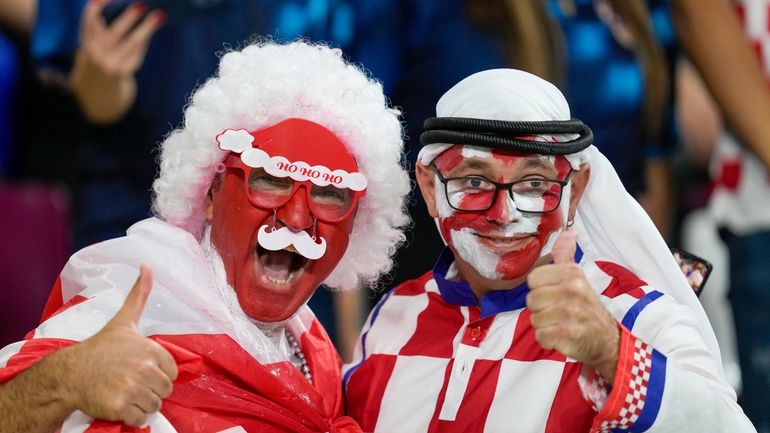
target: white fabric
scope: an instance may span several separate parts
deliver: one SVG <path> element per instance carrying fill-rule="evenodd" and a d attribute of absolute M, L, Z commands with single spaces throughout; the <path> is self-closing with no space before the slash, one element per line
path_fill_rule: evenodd
<path fill-rule="evenodd" d="M 611 421 L 624 416 L 622 410 L 599 414 L 590 408 L 595 401 L 584 401 L 575 385 L 581 366 L 575 367 L 575 361 L 538 348 L 526 307 L 505 311 L 486 318 L 471 314 L 476 308 L 450 304 L 436 294 L 437 282 L 430 275 L 407 282 L 393 290 L 371 315 L 364 329 L 352 363 L 345 366 L 344 371 L 349 377 L 346 387 L 349 414 L 364 423 L 362 428 L 376 432 L 428 432 L 441 420 L 440 432 L 572 432 L 587 421 Z M 645 375 L 636 372 L 635 363 L 625 363 L 617 373 L 611 400 L 615 406 L 635 396 L 623 394 L 622 378 L 645 376 L 648 393 L 642 392 L 651 422 L 650 432 L 755 432 L 735 401 L 735 393 L 720 377 L 709 351 L 698 335 L 700 327 L 692 312 L 669 296 L 663 294 L 637 312 L 630 326 L 633 336 L 648 343 L 665 357 L 665 370 Z M 659 291 L 655 286 L 629 284 L 622 293 L 604 293 L 626 271 L 605 260 L 585 252 L 580 264 L 588 280 L 612 316 L 620 321 L 638 306 L 640 298 Z M 483 330 L 475 341 L 472 331 L 476 328 Z M 664 396 L 658 401 L 649 398 L 651 394 Z"/>
<path fill-rule="evenodd" d="M 754 153 L 739 144 L 735 137 L 728 132 L 723 132 L 716 142 L 710 165 L 711 177 L 715 182 L 715 187 L 709 202 L 709 209 L 713 217 L 720 226 L 725 226 L 738 235 L 746 235 L 770 229 L 770 174 Z M 736 185 L 732 188 L 720 181 L 727 166 L 733 166 L 737 173 Z"/>
<path fill-rule="evenodd" d="M 574 229 L 579 233 L 578 242 L 583 250 L 604 257 L 629 269 L 649 284 L 670 295 L 693 311 L 701 326 L 701 333 L 723 378 L 719 348 L 713 331 L 705 313 L 674 260 L 664 240 L 640 205 L 628 194 L 611 164 L 593 145 L 581 152 L 566 156 L 574 169 L 587 162 L 591 168 L 589 183 L 578 206 Z M 561 92 L 553 85 L 529 73 L 508 69 L 494 69 L 473 74 L 450 89 L 438 102 L 436 112 L 439 117 L 462 117 L 517 121 L 570 120 L 570 110 Z M 435 144 L 423 147 L 417 158 L 425 166 L 452 144 Z M 558 141 L 564 141 L 575 136 L 552 136 Z"/>
<path fill-rule="evenodd" d="M 629 269 L 650 285 L 670 295 L 693 311 L 701 326 L 701 333 L 706 344 L 710 351 L 721 376 L 724 377 L 719 349 L 716 338 L 704 310 L 686 280 L 662 237 L 644 210 L 625 189 L 610 162 L 592 145 L 589 150 L 591 173 L 588 185 L 579 203 L 573 229 L 578 232 L 578 243 L 584 251 L 607 258 Z"/>
<path fill-rule="evenodd" d="M 98 332 L 122 305 L 127 294 L 134 283 L 141 263 L 149 263 L 153 270 L 153 288 L 147 300 L 139 325 L 139 331 L 144 335 L 172 335 L 189 334 L 189 339 L 201 335 L 227 335 L 262 365 L 288 360 L 291 356 L 283 341 L 276 346 L 248 317 L 234 298 L 234 291 L 227 285 L 221 260 L 208 244 L 208 235 L 200 245 L 190 233 L 155 218 L 150 218 L 132 225 L 127 236 L 99 243 L 82 250 L 72 256 L 61 273 L 62 299 L 65 304 L 76 294 L 89 299 L 47 319 L 34 332 L 34 338 L 52 338 L 81 341 Z M 309 331 L 315 315 L 304 305 L 285 325 L 295 336 Z M 72 432 L 84 431 L 94 419 L 76 410 L 64 423 L 61 431 Z M 176 431 L 162 414 L 154 413 L 148 419 L 148 425 L 153 433 L 172 433 Z M 9 359 L 19 351 L 21 344 L 14 344 L 0 350 L 0 367 L 5 367 Z"/>

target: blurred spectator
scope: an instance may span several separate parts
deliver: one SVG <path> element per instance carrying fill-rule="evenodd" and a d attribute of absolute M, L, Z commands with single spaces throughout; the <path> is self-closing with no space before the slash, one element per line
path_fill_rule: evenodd
<path fill-rule="evenodd" d="M 9 169 L 14 129 L 13 125 L 14 121 L 13 110 L 19 68 L 18 61 L 18 55 L 15 46 L 7 36 L 0 32 L 0 179 L 6 178 Z"/>
<path fill-rule="evenodd" d="M 188 96 L 203 79 L 214 73 L 220 53 L 253 37 L 269 37 L 284 40 L 302 36 L 344 47 L 353 38 L 354 18 L 349 2 L 330 0 L 319 1 L 289 0 L 276 2 L 264 0 L 152 0 L 144 2 L 117 0 L 39 0 L 31 42 L 31 52 L 39 73 L 47 83 L 58 84 L 75 98 L 83 117 L 68 112 L 54 113 L 42 108 L 49 117 L 65 116 L 73 120 L 63 128 L 76 141 L 64 163 L 58 162 L 55 177 L 68 180 L 75 199 L 74 222 L 76 248 L 125 234 L 126 228 L 149 215 L 150 184 L 157 169 L 153 152 L 156 145 L 170 130 L 181 122 L 182 108 Z M 341 302 L 351 321 L 340 318 L 340 323 L 353 328 L 340 331 L 350 340 L 337 341 L 344 356 L 350 349 L 363 315 L 358 296 Z M 335 316 L 330 293 L 318 290 L 314 308 L 335 339 Z M 46 141 L 50 148 L 23 150 L 20 164 L 31 171 L 52 171 L 40 168 L 46 164 L 38 155 L 59 152 L 56 142 Z"/>
<path fill-rule="evenodd" d="M 770 198 L 770 121 L 770 94 L 768 87 L 770 68 L 770 0 L 750 0 L 731 2 L 723 0 L 672 0 L 677 31 L 689 57 L 697 68 L 720 108 L 728 130 L 718 138 L 713 156 L 711 168 L 714 185 L 710 208 L 728 248 L 730 264 L 730 287 L 729 298 L 733 309 L 742 377 L 742 405 L 760 433 L 770 432 L 770 414 L 766 409 L 766 398 L 770 391 L 770 270 L 767 264 L 770 257 L 767 246 L 770 241 L 770 208 L 766 205 Z"/>
<path fill-rule="evenodd" d="M 674 165 L 676 196 L 680 198 L 677 204 L 677 222 L 681 223 L 675 230 L 680 236 L 682 249 L 708 259 L 713 264 L 713 271 L 708 279 L 705 290 L 700 294 L 700 300 L 714 329 L 718 341 L 727 382 L 740 394 L 742 389 L 733 315 L 728 298 L 729 265 L 727 249 L 718 234 L 717 222 L 707 207 L 710 190 L 707 168 L 716 142 L 723 129 L 723 123 L 717 107 L 693 65 L 685 59 L 681 59 L 677 67 L 676 90 L 677 122 L 682 144 Z"/>
<path fill-rule="evenodd" d="M 55 126 L 47 117 L 43 122 L 30 116 L 29 108 L 39 95 L 26 52 L 26 42 L 33 23 L 35 0 L 18 0 L 0 4 L 0 207 L 3 211 L 0 215 L 0 273 L 3 282 L 0 293 L 5 302 L 0 303 L 0 317 L 4 318 L 0 331 L 0 346 L 18 340 L 37 324 L 49 291 L 68 255 L 70 238 L 68 230 L 69 195 L 62 186 L 30 182 L 20 179 L 15 157 L 23 147 L 34 148 L 36 143 L 27 140 L 31 129 L 41 130 L 41 124 Z M 43 160 L 47 155 L 38 149 L 37 158 Z"/>
<path fill-rule="evenodd" d="M 15 119 L 13 109 L 16 103 L 16 92 L 18 84 L 20 65 L 20 60 L 14 39 L 22 36 L 29 32 L 34 14 L 34 0 L 18 0 L 11 2 L 6 2 L 0 6 L 0 179 L 6 178 L 9 173 L 12 145 L 14 138 L 14 123 Z"/>

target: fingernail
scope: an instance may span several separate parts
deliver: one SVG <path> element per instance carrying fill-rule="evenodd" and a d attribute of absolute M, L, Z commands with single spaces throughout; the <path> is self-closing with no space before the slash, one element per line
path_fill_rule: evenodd
<path fill-rule="evenodd" d="M 133 5 L 134 10 L 135 10 L 140 13 L 144 13 L 147 7 L 145 3 L 143 2 L 138 2 Z"/>
<path fill-rule="evenodd" d="M 161 25 L 165 23 L 167 19 L 167 15 L 165 11 L 159 9 L 154 12 L 155 18 L 156 21 L 158 25 Z"/>

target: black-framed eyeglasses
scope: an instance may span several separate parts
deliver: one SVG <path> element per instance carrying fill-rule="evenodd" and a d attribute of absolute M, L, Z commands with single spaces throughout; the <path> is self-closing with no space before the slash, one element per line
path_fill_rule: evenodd
<path fill-rule="evenodd" d="M 447 201 L 452 208 L 456 210 L 474 212 L 482 212 L 491 209 L 497 199 L 498 191 L 507 190 L 517 209 L 522 212 L 540 214 L 554 211 L 559 207 L 564 186 L 568 184 L 574 170 L 570 169 L 564 180 L 531 177 L 507 183 L 501 183 L 493 181 L 481 176 L 470 176 L 445 178 L 439 171 L 435 165 L 430 164 L 443 185 Z"/>

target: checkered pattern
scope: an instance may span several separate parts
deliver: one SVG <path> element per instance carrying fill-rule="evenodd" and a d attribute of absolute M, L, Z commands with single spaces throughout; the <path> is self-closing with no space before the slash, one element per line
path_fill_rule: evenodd
<path fill-rule="evenodd" d="M 592 403 L 592 407 L 594 411 L 599 412 L 607 401 L 610 385 L 603 376 L 601 376 L 594 368 L 586 365 L 582 370 L 579 379 L 579 385 L 582 391 L 585 399 Z"/>
<path fill-rule="evenodd" d="M 614 401 L 614 409 L 601 419 L 629 426 L 640 416 L 650 376 L 649 346 L 634 347 L 634 336 L 624 328 L 622 347 L 625 364 L 619 371 L 609 397 L 609 384 L 597 374 L 591 381 L 602 396 L 596 400 L 584 397 L 586 390 L 580 383 L 583 365 L 567 358 L 555 351 L 542 349 L 536 341 L 528 309 L 521 308 L 481 318 L 478 307 L 454 305 L 444 301 L 431 272 L 395 289 L 378 305 L 364 330 L 357 358 L 348 368 L 345 381 L 348 414 L 359 421 L 364 431 L 389 433 L 394 431 L 451 433 L 468 431 L 489 433 L 511 431 L 511 419 L 527 431 L 545 433 L 589 432 L 597 420 L 597 412 L 604 401 Z M 626 269 L 608 262 L 584 264 L 587 277 L 594 287 L 603 288 L 603 296 L 611 301 L 621 317 L 644 296 L 646 285 Z M 620 401 L 627 393 L 630 401 L 621 408 Z"/>
<path fill-rule="evenodd" d="M 639 418 L 645 405 L 652 367 L 652 347 L 638 338 L 634 337 L 626 331 L 625 336 L 633 338 L 633 344 L 630 348 L 632 352 L 630 358 L 630 369 L 623 371 L 618 371 L 618 375 L 623 375 L 620 383 L 626 383 L 627 387 L 622 391 L 625 393 L 618 408 L 610 411 L 617 413 L 614 417 L 605 418 L 594 431 L 605 433 L 617 428 L 626 430 L 633 426 Z"/>

